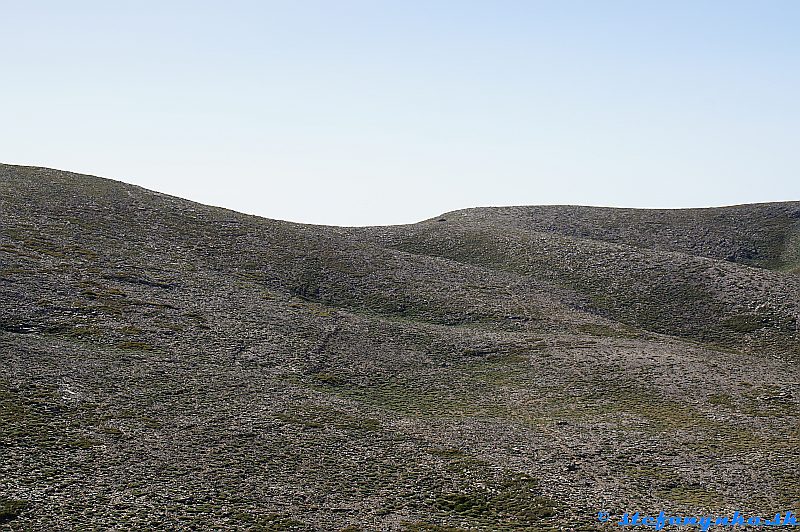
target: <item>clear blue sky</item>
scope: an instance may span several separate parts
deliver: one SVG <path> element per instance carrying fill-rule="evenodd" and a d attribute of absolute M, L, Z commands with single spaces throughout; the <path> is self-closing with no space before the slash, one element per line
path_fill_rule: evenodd
<path fill-rule="evenodd" d="M 522 204 L 580 204 L 643 207 L 706 206 L 800 198 L 800 1 L 434 1 L 224 1 L 92 2 L 0 1 L 0 162 L 48 166 L 109 177 L 195 200 L 264 216 L 313 223 L 360 225 L 411 222 L 467 206 Z"/>

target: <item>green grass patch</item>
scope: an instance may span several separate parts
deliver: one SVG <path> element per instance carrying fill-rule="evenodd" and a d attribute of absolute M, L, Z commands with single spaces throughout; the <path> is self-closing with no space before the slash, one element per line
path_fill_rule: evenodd
<path fill-rule="evenodd" d="M 664 490 L 658 490 L 657 493 L 660 497 L 667 499 L 675 503 L 695 508 L 699 506 L 705 508 L 722 508 L 725 504 L 725 500 L 723 496 L 715 490 L 708 488 L 696 486 L 679 486 Z"/>

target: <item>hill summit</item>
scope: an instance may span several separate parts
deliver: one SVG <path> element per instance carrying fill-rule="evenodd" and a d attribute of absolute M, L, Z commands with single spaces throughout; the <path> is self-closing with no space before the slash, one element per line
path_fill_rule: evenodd
<path fill-rule="evenodd" d="M 96 529 L 227 530 L 599 530 L 598 511 L 725 515 L 737 511 L 768 517 L 791 508 L 800 513 L 800 487 L 794 467 L 800 460 L 800 201 L 702 209 L 648 210 L 561 206 L 477 208 L 451 212 L 413 225 L 358 228 L 306 225 L 262 218 L 199 204 L 107 179 L 42 168 L 0 165 L 0 482 L 0 526 L 15 530 Z"/>

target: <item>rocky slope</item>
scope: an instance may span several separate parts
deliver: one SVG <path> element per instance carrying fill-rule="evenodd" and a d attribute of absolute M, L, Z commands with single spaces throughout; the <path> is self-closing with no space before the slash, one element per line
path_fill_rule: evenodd
<path fill-rule="evenodd" d="M 0 530 L 126 529 L 159 530 L 595 530 L 597 512 L 775 512 L 799 507 L 800 419 L 800 275 L 800 202 L 672 211 L 554 207 L 516 207 L 459 211 L 409 226 L 346 228 L 302 225 L 260 218 L 198 204 L 105 179 L 40 168 L 0 166 Z"/>

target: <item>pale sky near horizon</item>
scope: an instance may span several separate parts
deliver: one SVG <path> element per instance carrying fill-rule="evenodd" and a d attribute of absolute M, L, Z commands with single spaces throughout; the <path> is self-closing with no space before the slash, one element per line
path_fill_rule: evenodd
<path fill-rule="evenodd" d="M 108 177 L 201 202 L 272 218 L 340 225 L 371 225 L 415 222 L 453 209 L 488 205 L 573 204 L 636 207 L 692 207 L 800 199 L 800 1 L 436 1 L 272 1 L 0 2 L 0 162 L 52 167 Z"/>

